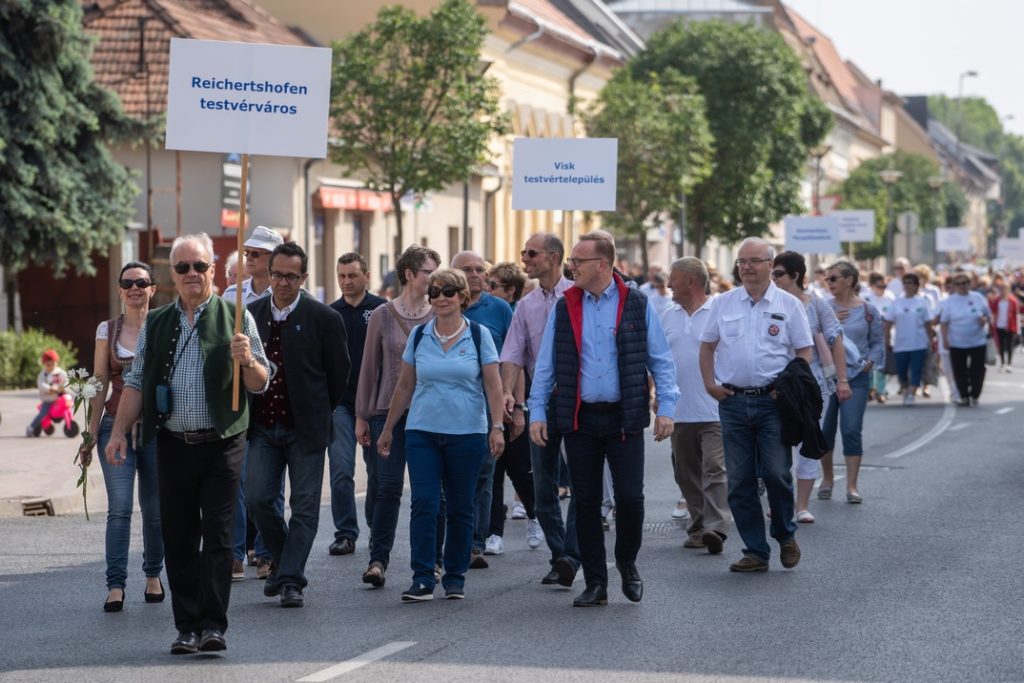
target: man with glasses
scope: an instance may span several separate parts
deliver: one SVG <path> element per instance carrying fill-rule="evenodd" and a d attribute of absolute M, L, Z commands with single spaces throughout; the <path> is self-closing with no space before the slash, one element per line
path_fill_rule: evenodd
<path fill-rule="evenodd" d="M 525 428 L 526 408 L 524 399 L 534 375 L 542 338 L 551 311 L 573 283 L 562 275 L 564 247 L 560 239 L 553 234 L 539 233 L 531 236 L 526 242 L 521 257 L 527 277 L 537 279 L 539 286 L 521 299 L 516 307 L 500 356 L 503 390 L 507 412 L 512 414 L 513 422 L 512 438 Z M 570 499 L 564 522 L 558 492 L 561 457 L 561 434 L 553 420 L 548 425 L 548 437 L 545 445 L 531 444 L 531 460 L 534 490 L 534 511 L 551 553 L 549 572 L 542 579 L 541 584 L 571 587 L 580 565 L 580 559 L 575 526 L 575 497 Z M 519 381 L 525 370 L 525 384 Z"/>
<path fill-rule="evenodd" d="M 556 304 L 543 335 L 530 394 L 530 438 L 541 449 L 548 443 L 549 400 L 554 399 L 550 416 L 565 442 L 577 514 L 576 527 L 586 587 L 572 604 L 583 607 L 607 605 L 608 570 L 601 513 L 605 465 L 607 460 L 614 486 L 616 511 L 615 558 L 623 593 L 632 603 L 642 600 L 643 584 L 635 563 L 642 541 L 644 510 L 644 431 L 650 423 L 648 374 L 654 378 L 657 403 L 654 437 L 658 442 L 672 435 L 674 409 L 679 395 L 672 356 L 654 306 L 644 294 L 628 286 L 614 270 L 615 244 L 610 234 L 599 230 L 582 235 L 568 261 L 575 283 Z"/>
<path fill-rule="evenodd" d="M 178 635 L 171 647 L 172 654 L 224 650 L 231 579 L 231 528 L 244 454 L 250 402 L 242 395 L 237 411 L 232 408 L 234 362 L 239 362 L 243 388 L 258 395 L 269 386 L 270 369 L 253 318 L 247 311 L 213 295 L 213 243 L 205 233 L 177 237 L 171 248 L 172 277 L 178 296 L 174 302 L 150 312 L 137 340 L 135 361 L 124 379 L 124 390 L 105 455 L 109 462 L 123 462 L 126 454 L 126 434 L 142 416 L 142 445 L 157 437 L 159 495 L 167 574 Z M 233 334 L 235 315 L 244 315 L 243 333 Z"/>
<path fill-rule="evenodd" d="M 346 389 L 350 367 L 345 328 L 340 314 L 330 307 L 300 293 L 308 275 L 308 258 L 303 249 L 292 241 L 276 247 L 268 260 L 273 294 L 249 306 L 269 359 L 278 368 L 266 392 L 252 400 L 253 415 L 247 466 L 247 481 L 250 511 L 273 559 L 272 568 L 264 586 L 264 596 L 279 596 L 282 607 L 303 607 L 307 581 L 304 570 L 318 527 L 325 451 L 332 440 L 334 410 Z M 291 515 L 287 525 L 276 503 L 286 467 L 289 479 Z"/>
<path fill-rule="evenodd" d="M 774 396 L 774 380 L 796 356 L 811 362 L 812 334 L 802 302 L 778 288 L 771 280 L 774 251 L 764 240 L 750 237 L 741 243 L 736 264 L 742 286 L 721 294 L 714 301 L 709 319 L 702 335 L 699 356 L 701 374 L 707 392 L 718 401 L 728 485 L 728 500 L 738 532 L 745 545 L 743 558 L 729 566 L 732 572 L 767 572 L 771 550 L 765 535 L 764 516 L 758 492 L 758 477 L 765 482 L 771 515 L 770 535 L 780 544 L 780 560 L 785 569 L 797 566 L 801 552 L 795 538 L 794 505 L 791 449 L 783 445 L 781 420 Z"/>

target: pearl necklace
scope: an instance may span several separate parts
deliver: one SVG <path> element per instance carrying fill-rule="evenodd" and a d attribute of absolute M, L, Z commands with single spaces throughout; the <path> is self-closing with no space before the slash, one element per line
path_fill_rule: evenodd
<path fill-rule="evenodd" d="M 429 303 L 424 303 L 422 302 L 415 312 L 411 312 L 406 306 L 402 298 L 395 299 L 402 310 L 403 317 L 412 318 L 419 318 L 423 316 L 427 307 L 429 307 Z"/>
<path fill-rule="evenodd" d="M 465 319 L 462 319 L 458 328 L 452 333 L 448 335 L 443 335 L 438 331 L 436 323 L 433 332 L 435 337 L 443 344 L 445 344 L 460 335 L 465 328 Z"/>

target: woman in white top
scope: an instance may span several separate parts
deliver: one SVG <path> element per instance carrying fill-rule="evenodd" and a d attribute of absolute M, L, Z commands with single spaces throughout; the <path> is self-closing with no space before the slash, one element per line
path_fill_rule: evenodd
<path fill-rule="evenodd" d="M 866 302 L 870 303 L 879 313 L 883 319 L 896 299 L 892 293 L 886 289 L 886 280 L 884 275 L 878 272 L 871 272 L 868 277 L 868 287 L 863 296 Z M 869 400 L 873 399 L 882 405 L 886 402 L 888 395 L 887 389 L 886 362 L 884 361 L 872 370 L 871 384 L 869 392 Z"/>
<path fill-rule="evenodd" d="M 940 317 L 941 329 L 945 345 L 949 350 L 953 374 L 961 398 L 959 404 L 965 406 L 978 403 L 985 375 L 985 359 L 991 312 L 987 301 L 981 294 L 969 290 L 969 280 L 965 273 L 956 273 L 953 278 L 954 293 L 943 302 Z"/>
<path fill-rule="evenodd" d="M 898 298 L 883 317 L 884 323 L 884 334 L 888 347 L 894 352 L 904 405 L 909 406 L 913 404 L 917 389 L 921 384 L 923 366 L 934 335 L 930 304 L 923 296 L 919 295 L 920 279 L 915 272 L 907 272 L 902 276 L 903 296 Z"/>

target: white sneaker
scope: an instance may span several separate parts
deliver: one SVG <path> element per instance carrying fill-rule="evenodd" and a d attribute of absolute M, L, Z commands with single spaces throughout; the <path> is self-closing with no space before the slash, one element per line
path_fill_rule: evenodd
<path fill-rule="evenodd" d="M 680 520 L 684 520 L 689 518 L 690 514 L 687 507 L 681 509 L 677 507 L 672 510 L 671 516 L 673 519 Z"/>
<path fill-rule="evenodd" d="M 484 555 L 498 555 L 503 554 L 503 537 L 493 534 L 487 538 L 485 544 Z"/>
<path fill-rule="evenodd" d="M 530 549 L 536 549 L 540 547 L 545 540 L 545 536 L 538 521 L 535 519 L 527 521 L 527 542 Z"/>
<path fill-rule="evenodd" d="M 518 501 L 514 501 L 512 510 L 511 515 L 511 519 L 516 520 L 521 520 L 527 518 L 526 510 L 522 503 Z"/>
<path fill-rule="evenodd" d="M 903 406 L 912 406 L 914 403 L 914 394 L 908 393 L 904 395 L 903 402 Z"/>

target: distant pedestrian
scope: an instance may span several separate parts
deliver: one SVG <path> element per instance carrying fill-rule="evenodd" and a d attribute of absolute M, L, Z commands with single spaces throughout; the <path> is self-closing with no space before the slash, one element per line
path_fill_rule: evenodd
<path fill-rule="evenodd" d="M 891 348 L 895 356 L 903 403 L 906 407 L 913 405 L 918 387 L 921 386 L 924 364 L 931 341 L 934 337 L 930 304 L 924 297 L 918 294 L 920 279 L 916 273 L 908 272 L 902 278 L 902 296 L 897 299 L 884 319 L 884 334 L 889 344 L 891 330 Z"/>
<path fill-rule="evenodd" d="M 989 302 L 995 331 L 1000 363 L 1000 372 L 1011 372 L 1013 352 L 1019 330 L 1019 313 L 1020 307 L 1016 297 L 1011 294 L 1008 286 L 1005 282 L 996 288 Z"/>
<path fill-rule="evenodd" d="M 232 287 L 237 285 L 238 277 L 239 255 L 239 251 L 233 251 L 226 259 L 224 263 L 225 278 L 227 287 Z M 242 256 L 242 262 L 244 268 L 244 256 Z"/>
<path fill-rule="evenodd" d="M 59 355 L 54 349 L 47 349 L 41 354 L 40 361 L 42 368 L 37 377 L 37 387 L 39 394 L 40 404 L 37 414 L 26 430 L 26 437 L 39 436 L 42 422 L 49 413 L 54 403 L 64 397 L 67 380 L 67 375 L 64 369 L 59 366 Z"/>
<path fill-rule="evenodd" d="M 940 315 L 941 331 L 946 345 L 949 349 L 953 373 L 961 398 L 960 405 L 976 405 L 980 397 L 986 372 L 986 349 L 992 315 L 988 303 L 982 295 L 968 290 L 966 276 L 957 273 L 954 278 L 955 293 L 943 302 Z"/>
<path fill-rule="evenodd" d="M 868 289 L 863 296 L 864 300 L 874 306 L 884 320 L 891 306 L 896 300 L 894 295 L 886 289 L 885 277 L 881 273 L 873 272 L 868 275 Z M 872 370 L 871 384 L 869 394 L 869 399 L 873 399 L 880 403 L 885 403 L 887 399 L 887 386 L 886 367 L 890 364 L 888 359 Z M 887 336 L 885 340 L 887 349 L 889 348 L 890 340 Z M 885 352 L 891 355 L 891 350 Z M 894 360 L 890 363 L 895 366 Z"/>

